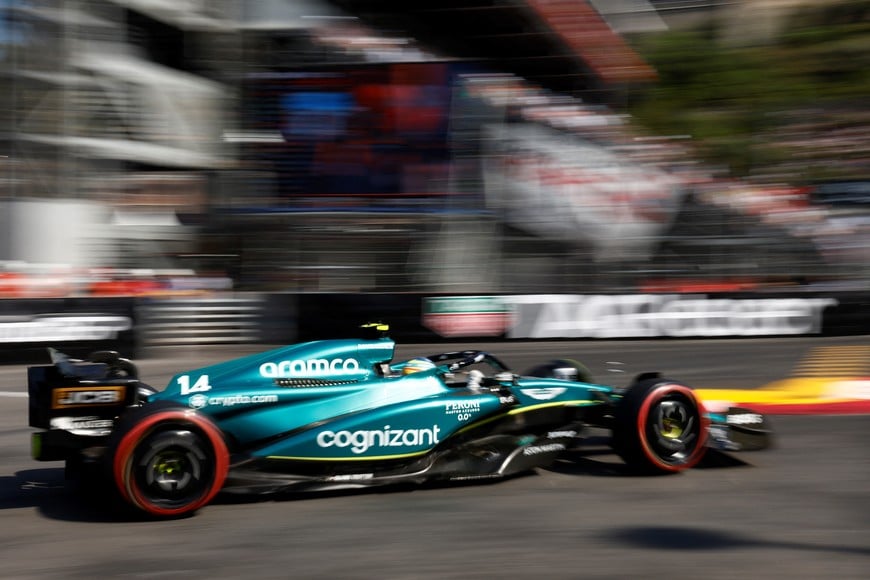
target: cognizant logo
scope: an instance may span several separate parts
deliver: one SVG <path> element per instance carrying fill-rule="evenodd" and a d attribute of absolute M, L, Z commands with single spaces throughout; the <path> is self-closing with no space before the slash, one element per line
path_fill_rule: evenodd
<path fill-rule="evenodd" d="M 439 443 L 440 426 L 434 425 L 430 428 L 410 429 L 392 429 L 388 425 L 379 430 L 337 431 L 324 431 L 318 434 L 316 441 L 318 446 L 326 448 L 333 447 L 345 448 L 350 446 L 352 453 L 361 454 L 373 447 L 394 447 L 419 446 L 423 445 L 432 446 Z"/>
<path fill-rule="evenodd" d="M 287 360 L 276 363 L 272 362 L 263 363 L 259 369 L 262 376 L 270 378 L 283 378 L 319 376 L 331 373 L 336 374 L 359 372 L 360 368 L 359 362 L 354 358 L 343 359 L 337 358 L 331 360 L 323 359 Z"/>

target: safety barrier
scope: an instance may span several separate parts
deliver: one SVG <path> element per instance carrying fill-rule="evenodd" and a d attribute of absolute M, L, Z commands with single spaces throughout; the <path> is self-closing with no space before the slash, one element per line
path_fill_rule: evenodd
<path fill-rule="evenodd" d="M 361 323 L 379 321 L 390 323 L 392 338 L 400 342 L 463 341 L 471 338 L 492 340 L 515 339 L 687 338 L 870 334 L 870 299 L 866 293 L 758 293 L 660 294 L 429 295 L 406 293 L 281 293 L 216 296 L 111 299 L 73 298 L 50 300 L 0 300 L 0 354 L 20 363 L 29 352 L 43 361 L 48 345 L 74 355 L 101 349 L 113 349 L 137 357 L 150 347 L 260 343 L 274 345 L 354 335 Z"/>
<path fill-rule="evenodd" d="M 258 295 L 247 295 L 240 297 L 216 298 L 205 298 L 163 299 L 140 303 L 138 309 L 140 345 L 144 347 L 157 346 L 252 343 L 260 341 L 264 312 L 264 299 Z"/>
<path fill-rule="evenodd" d="M 592 294 L 510 294 L 494 295 L 440 294 L 299 294 L 298 336 L 302 340 L 349 336 L 362 321 L 381 320 L 390 324 L 392 338 L 402 342 L 429 342 L 443 340 L 489 339 L 598 339 L 768 337 L 779 336 L 870 334 L 870 300 L 864 292 L 802 292 Z"/>

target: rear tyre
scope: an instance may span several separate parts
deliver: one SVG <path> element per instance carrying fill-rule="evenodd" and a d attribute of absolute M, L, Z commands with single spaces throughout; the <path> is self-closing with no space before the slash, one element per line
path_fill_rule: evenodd
<path fill-rule="evenodd" d="M 631 385 L 618 405 L 614 414 L 613 447 L 631 469 L 646 473 L 672 473 L 687 469 L 698 463 L 705 453 L 709 420 L 706 416 L 701 402 L 691 388 L 668 379 L 654 378 L 639 381 Z"/>
<path fill-rule="evenodd" d="M 220 490 L 225 480 L 229 464 L 229 454 L 220 430 L 208 418 L 189 409 L 175 405 L 152 404 L 132 412 L 117 429 L 110 445 L 110 465 L 112 482 L 122 499 L 137 510 L 153 517 L 167 518 L 187 516 L 208 503 Z"/>

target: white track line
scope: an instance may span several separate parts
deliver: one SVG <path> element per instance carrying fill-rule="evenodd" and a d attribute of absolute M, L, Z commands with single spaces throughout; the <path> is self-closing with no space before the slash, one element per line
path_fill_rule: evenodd
<path fill-rule="evenodd" d="M 29 393 L 23 392 L 0 391 L 0 397 L 27 397 Z"/>

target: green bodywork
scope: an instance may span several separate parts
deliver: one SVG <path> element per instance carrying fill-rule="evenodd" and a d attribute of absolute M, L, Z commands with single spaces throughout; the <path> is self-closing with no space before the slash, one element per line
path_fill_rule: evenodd
<path fill-rule="evenodd" d="M 461 384 L 451 384 L 444 366 L 405 376 L 390 371 L 395 345 L 389 338 L 369 340 L 329 340 L 292 345 L 174 375 L 165 389 L 148 400 L 167 400 L 183 404 L 213 418 L 233 446 L 254 458 L 317 461 L 359 461 L 407 458 L 425 454 L 450 438 L 502 418 L 513 418 L 521 422 L 524 415 L 548 409 L 599 405 L 611 391 L 611 387 L 553 379 L 499 375 L 496 384 L 485 390 L 470 389 Z"/>

